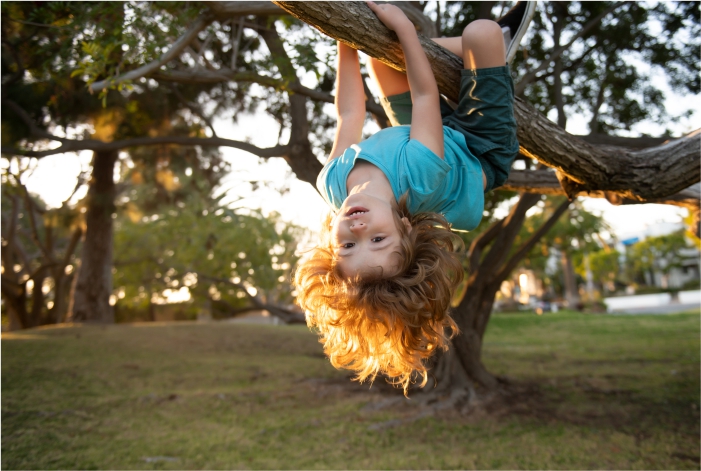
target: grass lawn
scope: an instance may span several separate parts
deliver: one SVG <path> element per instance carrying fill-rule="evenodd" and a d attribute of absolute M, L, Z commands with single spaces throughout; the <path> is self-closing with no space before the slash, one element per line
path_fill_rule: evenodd
<path fill-rule="evenodd" d="M 453 413 L 418 416 L 411 400 L 400 406 L 379 407 L 388 396 L 386 388 L 355 385 L 328 364 L 314 335 L 304 327 L 271 326 L 212 323 L 183 323 L 42 328 L 2 336 L 2 469 L 465 469 L 699 469 L 700 314 L 613 316 L 562 312 L 538 317 L 531 314 L 494 314 L 486 336 L 483 357 L 489 371 L 512 378 L 524 391 L 509 402 L 465 416 Z"/>

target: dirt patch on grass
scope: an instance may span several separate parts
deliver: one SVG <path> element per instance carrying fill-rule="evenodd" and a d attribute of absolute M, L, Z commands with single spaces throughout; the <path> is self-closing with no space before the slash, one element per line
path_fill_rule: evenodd
<path fill-rule="evenodd" d="M 664 424 L 679 433 L 701 438 L 699 431 L 699 408 L 697 404 L 682 400 L 657 402 L 633 390 L 598 386 L 596 380 L 591 378 L 570 377 L 555 381 L 555 387 L 552 380 L 510 380 L 502 384 L 499 390 L 470 400 L 469 407 L 465 407 L 465 401 L 452 402 L 449 407 L 442 407 L 441 400 L 450 401 L 450 395 L 426 401 L 424 392 L 413 392 L 406 399 L 400 390 L 382 380 L 376 380 L 372 386 L 352 381 L 350 376 L 307 380 L 303 383 L 318 398 L 329 398 L 338 399 L 354 397 L 367 403 L 360 409 L 363 414 L 394 412 L 404 418 L 388 421 L 387 428 L 428 416 L 440 417 L 446 420 L 474 422 L 485 421 L 503 422 L 515 418 L 551 425 L 572 425 L 600 430 L 607 429 L 633 435 L 638 442 L 648 438 L 647 424 Z"/>

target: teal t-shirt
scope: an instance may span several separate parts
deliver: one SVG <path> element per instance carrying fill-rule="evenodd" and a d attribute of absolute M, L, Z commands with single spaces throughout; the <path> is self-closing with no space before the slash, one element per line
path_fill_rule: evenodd
<path fill-rule="evenodd" d="M 339 157 L 327 163 L 318 176 L 317 187 L 328 204 L 335 210 L 339 209 L 347 197 L 346 180 L 357 159 L 368 161 L 379 168 L 387 177 L 397 200 L 408 191 L 408 210 L 413 214 L 421 212 L 436 212 L 444 215 L 454 230 L 473 230 L 479 223 L 483 215 L 484 199 L 482 169 L 478 160 L 466 147 L 464 135 L 444 125 L 444 160 L 415 139 L 410 139 L 410 126 L 404 125 L 383 129 L 368 139 L 350 147 Z"/>

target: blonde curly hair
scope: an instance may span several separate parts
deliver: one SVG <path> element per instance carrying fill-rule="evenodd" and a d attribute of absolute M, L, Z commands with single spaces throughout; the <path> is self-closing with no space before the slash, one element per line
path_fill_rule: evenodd
<path fill-rule="evenodd" d="M 410 384 L 421 378 L 420 386 L 425 386 L 427 379 L 426 361 L 438 348 L 447 349 L 449 339 L 457 333 L 459 329 L 448 313 L 452 296 L 464 275 L 460 254 L 464 246 L 461 239 L 451 232 L 449 224 L 444 217 L 436 213 L 419 213 L 413 216 L 407 211 L 406 194 L 394 209 L 395 223 L 401 233 L 399 270 L 390 276 L 344 278 L 340 271 L 335 255 L 330 226 L 333 214 L 328 215 L 322 227 L 321 242 L 305 256 L 296 269 L 294 283 L 298 291 L 297 302 L 306 313 L 308 325 L 318 331 L 325 352 L 334 367 L 352 370 L 357 374 L 354 379 L 361 381 L 368 379 L 372 382 L 379 373 L 385 374 L 393 384 L 401 386 L 406 394 Z M 411 226 L 411 231 L 401 222 L 406 216 Z"/>

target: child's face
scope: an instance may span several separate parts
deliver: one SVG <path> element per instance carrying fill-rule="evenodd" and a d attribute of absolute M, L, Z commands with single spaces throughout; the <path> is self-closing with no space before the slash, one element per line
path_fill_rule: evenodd
<path fill-rule="evenodd" d="M 351 195 L 346 199 L 332 223 L 331 231 L 340 270 L 344 277 L 351 278 L 357 276 L 376 275 L 390 276 L 394 274 L 399 267 L 398 251 L 401 238 L 401 234 L 395 223 L 393 208 L 388 202 L 368 194 L 360 193 Z M 411 228 L 407 218 L 401 219 L 410 231 Z"/>

